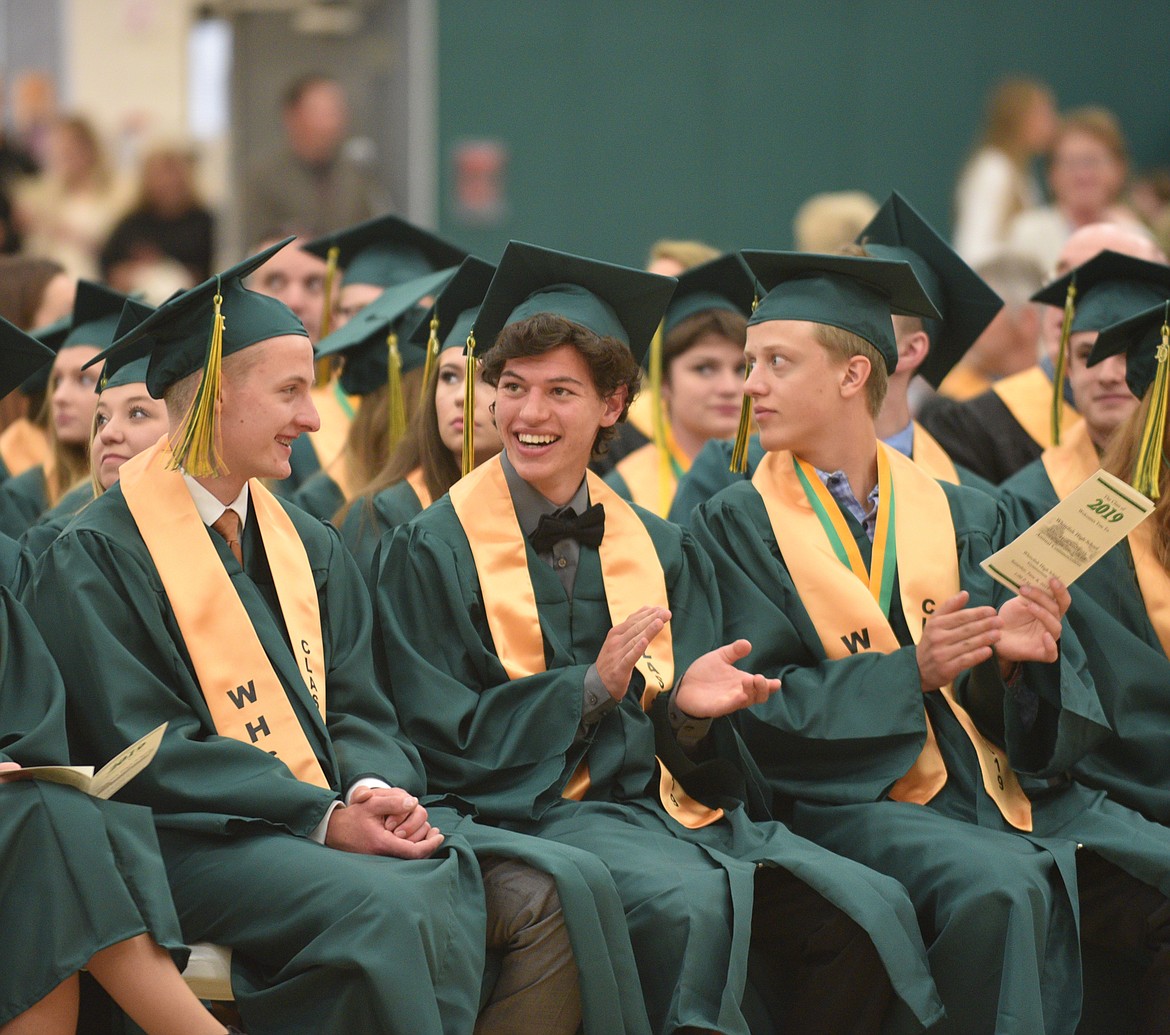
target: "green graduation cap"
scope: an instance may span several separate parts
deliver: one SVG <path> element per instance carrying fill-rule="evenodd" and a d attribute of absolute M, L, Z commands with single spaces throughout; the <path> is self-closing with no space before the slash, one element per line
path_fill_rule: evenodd
<path fill-rule="evenodd" d="M 118 339 L 87 366 L 117 357 L 116 362 L 125 363 L 149 356 L 146 384 L 151 396 L 160 399 L 167 387 L 200 370 L 204 373 L 194 401 L 174 442 L 174 465 L 199 478 L 223 471 L 217 448 L 218 430 L 214 407 L 219 394 L 223 358 L 274 337 L 289 335 L 309 336 L 300 320 L 279 300 L 246 289 L 242 281 L 294 238 L 290 237 L 246 259 L 193 288 L 172 297 Z"/>
<path fill-rule="evenodd" d="M 856 240 L 875 258 L 908 261 L 929 298 L 941 315 L 941 323 L 927 319 L 924 325 L 932 346 L 918 371 L 935 389 L 1003 307 L 1003 301 L 958 255 L 921 215 L 898 192 L 893 192 Z"/>
<path fill-rule="evenodd" d="M 751 316 L 754 294 L 754 286 L 737 254 L 728 254 L 685 271 L 678 276 L 678 283 L 663 319 L 663 335 L 667 334 L 689 317 L 712 310 L 725 310 L 739 313 L 745 317 Z"/>
<path fill-rule="evenodd" d="M 1099 331 L 1165 299 L 1170 288 L 1170 266 L 1141 259 L 1106 250 L 1051 283 L 1032 296 L 1034 301 L 1065 309 L 1055 368 L 1052 408 L 1052 441 L 1058 445 L 1063 403 L 1063 388 L 1067 366 L 1068 340 L 1071 334 L 1082 331 Z"/>
<path fill-rule="evenodd" d="M 495 266 L 473 256 L 467 256 L 454 275 L 437 295 L 432 306 L 427 310 L 409 335 L 409 342 L 426 348 L 423 392 L 429 383 L 440 351 L 445 348 L 465 344 L 479 311 L 480 306 L 496 270 Z"/>
<path fill-rule="evenodd" d="M 0 316 L 0 353 L 3 357 L 3 363 L 0 369 L 0 397 L 5 396 L 26 381 L 30 376 L 51 364 L 54 358 L 54 352 L 32 335 L 23 331 L 4 318 Z"/>
<path fill-rule="evenodd" d="M 109 388 L 145 382 L 149 364 L 149 357 L 143 357 L 126 362 L 121 354 L 116 354 L 105 362 L 95 390 L 99 394 Z M 126 299 L 114 333 L 114 340 L 120 338 L 141 323 L 155 311 L 155 307 L 134 299 Z"/>

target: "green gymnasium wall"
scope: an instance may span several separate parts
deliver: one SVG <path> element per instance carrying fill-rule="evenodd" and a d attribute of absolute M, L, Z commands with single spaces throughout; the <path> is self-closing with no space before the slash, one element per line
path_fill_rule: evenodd
<path fill-rule="evenodd" d="M 492 261 L 510 237 L 640 265 L 651 241 L 664 236 L 699 237 L 721 247 L 789 247 L 793 214 L 803 199 L 820 190 L 860 188 L 880 198 L 897 186 L 939 227 L 950 227 L 952 186 L 978 126 L 986 89 L 1002 73 L 1026 73 L 1050 82 L 1063 109 L 1092 102 L 1106 105 L 1121 117 L 1137 168 L 1170 164 L 1170 6 L 1163 3 L 1017 0 L 821 0 L 439 0 L 440 222 L 444 232 Z M 494 223 L 477 226 L 464 219 L 452 201 L 452 155 L 465 141 L 496 139 L 508 148 L 504 213 Z"/>

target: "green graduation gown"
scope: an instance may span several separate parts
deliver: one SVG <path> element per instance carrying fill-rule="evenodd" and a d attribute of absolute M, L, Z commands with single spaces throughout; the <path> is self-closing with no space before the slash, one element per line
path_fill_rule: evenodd
<path fill-rule="evenodd" d="M 792 816 L 795 830 L 900 879 L 917 905 L 935 977 L 958 1031 L 1010 1033 L 1072 1031 L 1080 1010 L 1080 988 L 1073 851 L 1079 842 L 1165 894 L 1170 887 L 1170 838 L 1163 829 L 1067 778 L 1067 772 L 1108 730 L 1076 637 L 1066 621 L 1059 662 L 1024 664 L 1024 683 L 1033 694 L 1034 721 L 1004 687 L 992 662 L 956 682 L 957 697 L 991 738 L 1005 744 L 1033 806 L 1033 834 L 1013 832 L 984 789 L 974 750 L 939 691 L 922 694 L 914 648 L 894 589 L 891 622 L 903 648 L 888 655 L 869 651 L 830 661 L 792 582 L 758 491 L 751 483 L 732 486 L 695 512 L 693 530 L 713 560 L 724 605 L 724 638 L 746 637 L 755 647 L 744 665 L 782 680 L 782 690 L 766 703 L 736 715 L 737 725 L 775 794 L 776 807 Z M 1008 515 L 985 493 L 943 483 L 955 525 L 961 586 L 971 593 L 971 606 L 1002 604 L 1008 592 L 985 576 L 978 562 L 1013 536 Z M 927 807 L 892 801 L 886 794 L 917 758 L 925 739 L 924 702 L 946 763 L 948 781 Z M 846 515 L 867 564 L 871 543 L 859 524 Z"/>
<path fill-rule="evenodd" d="M 372 570 L 375 552 L 380 540 L 385 533 L 409 521 L 424 509 L 413 487 L 403 479 L 370 497 L 360 497 L 354 500 L 340 527 L 342 538 L 364 575 L 369 576 Z"/>
<path fill-rule="evenodd" d="M 75 487 L 65 494 L 57 505 L 46 512 L 30 526 L 26 530 L 20 539 L 21 545 L 27 549 L 34 558 L 39 558 L 78 512 L 94 498 L 92 486 L 87 483 Z"/>
<path fill-rule="evenodd" d="M 43 467 L 36 466 L 15 477 L 5 480 L 0 486 L 0 531 L 17 540 L 48 508 Z"/>
<path fill-rule="evenodd" d="M 382 642 L 375 641 L 402 725 L 423 756 L 432 788 L 469 800 L 486 820 L 594 851 L 609 868 L 622 895 L 653 1030 L 666 1032 L 687 1024 L 731 1033 L 747 1030 L 741 1010 L 755 869 L 759 863 L 783 866 L 855 919 L 872 937 L 907 1013 L 906 1028 L 915 1031 L 937 1019 L 942 1009 L 922 962 L 920 940 L 903 889 L 872 871 L 835 857 L 776 823 L 753 824 L 735 799 L 721 798 L 727 817 L 698 831 L 684 828 L 668 815 L 649 786 L 656 778 L 654 727 L 634 691 L 587 730 L 580 732 L 585 672 L 596 658 L 610 626 L 597 550 L 583 546 L 571 600 L 554 572 L 529 546 L 525 549 L 543 634 L 548 671 L 512 681 L 496 655 L 483 610 L 479 574 L 449 496 L 382 541 L 375 563 L 376 607 Z M 636 508 L 651 536 L 664 569 L 671 611 L 676 673 L 718 642 L 718 603 L 710 566 L 687 532 Z M 564 800 L 561 790 L 584 757 L 589 763 L 591 786 L 583 801 Z"/>
<path fill-rule="evenodd" d="M 291 507 L 287 508 L 307 551 L 320 607 L 328 688 L 326 720 L 309 697 L 290 647 L 252 508 L 242 538 L 246 569 L 240 566 L 221 537 L 207 530 L 330 784 L 326 789 L 297 780 L 281 762 L 251 745 L 217 735 L 156 569 L 123 498 L 119 484 L 88 506 L 45 554 L 26 597 L 67 682 L 71 742 L 75 757 L 105 758 L 165 719 L 170 725 L 155 761 L 121 793 L 126 799 L 151 806 L 185 937 L 232 946 L 233 989 L 246 1027 L 255 1035 L 271 1032 L 349 1031 L 445 1035 L 472 1030 L 484 964 L 485 916 L 477 863 L 452 821 L 437 819 L 449 838 L 433 857 L 415 862 L 326 849 L 308 837 L 333 803 L 362 776 L 376 777 L 417 794 L 426 790 L 416 752 L 399 734 L 393 709 L 374 688 L 369 646 L 370 607 L 360 576 L 334 530 Z"/>
<path fill-rule="evenodd" d="M 0 930 L 5 931 L 6 959 L 0 970 L 0 1026 L 27 1009 L 86 964 L 97 951 L 147 932 L 183 965 L 187 959 L 149 810 L 116 801 L 99 801 L 71 788 L 38 781 L 0 784 Z M 64 727 L 65 697 L 59 674 L 32 621 L 6 588 L 0 588 L 0 761 L 15 761 L 25 766 L 67 763 L 68 753 Z M 104 763 L 108 754 L 90 759 Z"/>
<path fill-rule="evenodd" d="M 314 474 L 288 497 L 302 510 L 322 521 L 330 521 L 345 502 L 344 494 L 334 479 L 323 470 Z"/>

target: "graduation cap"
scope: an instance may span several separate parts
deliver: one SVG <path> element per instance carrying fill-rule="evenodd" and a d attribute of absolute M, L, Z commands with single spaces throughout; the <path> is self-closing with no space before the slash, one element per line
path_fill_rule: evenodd
<path fill-rule="evenodd" d="M 1151 392 L 1134 472 L 1131 481 L 1135 488 L 1152 499 L 1159 499 L 1163 440 L 1170 396 L 1170 288 L 1157 304 L 1101 330 L 1088 359 L 1088 365 L 1092 366 L 1113 355 L 1126 353 L 1126 383 L 1139 400 Z"/>
<path fill-rule="evenodd" d="M 1162 301 L 1170 294 L 1170 266 L 1106 250 L 1051 283 L 1032 296 L 1032 300 L 1065 309 L 1055 367 L 1052 412 L 1052 436 L 1054 444 L 1059 444 L 1059 432 L 1063 406 L 1063 388 L 1067 366 L 1068 340 L 1072 332 L 1098 331 Z"/>
<path fill-rule="evenodd" d="M 395 215 L 387 214 L 312 240 L 303 245 L 303 249 L 324 259 L 327 263 L 322 322 L 324 334 L 329 334 L 337 270 L 342 270 L 348 284 L 369 284 L 384 288 L 393 287 L 437 270 L 457 266 L 468 252 L 440 237 Z"/>
<path fill-rule="evenodd" d="M 426 361 L 424 373 L 424 391 L 430 380 L 439 352 L 445 348 L 465 345 L 484 297 L 496 270 L 495 266 L 473 256 L 467 256 L 462 262 L 452 278 L 447 282 L 409 336 L 410 342 L 426 347 Z"/>
<path fill-rule="evenodd" d="M 20 329 L 0 316 L 0 353 L 3 357 L 3 363 L 0 367 L 0 397 L 5 396 L 24 382 L 33 374 L 52 363 L 55 353 L 32 335 Z"/>
<path fill-rule="evenodd" d="M 289 237 L 242 261 L 197 286 L 170 298 L 119 338 L 86 366 L 115 357 L 120 364 L 149 357 L 146 384 L 151 396 L 160 399 L 167 387 L 198 371 L 204 372 L 196 396 L 172 444 L 174 452 L 173 465 L 198 478 L 224 472 L 217 445 L 219 434 L 216 405 L 220 389 L 223 358 L 275 337 L 288 335 L 309 336 L 300 320 L 279 300 L 246 289 L 242 281 L 294 238 Z"/>
<path fill-rule="evenodd" d="M 775 320 L 807 321 L 836 327 L 859 336 L 880 352 L 889 373 L 895 370 L 897 362 L 897 344 L 890 314 L 939 319 L 940 315 L 907 260 L 797 252 L 743 251 L 740 255 L 762 290 L 760 300 L 749 320 L 749 326 Z M 745 471 L 751 404 L 750 397 L 745 394 L 741 412 L 740 426 L 732 456 L 732 471 Z"/>
<path fill-rule="evenodd" d="M 384 385 L 388 387 L 388 413 L 391 447 L 399 441 L 405 432 L 405 407 L 401 379 L 402 373 L 425 366 L 426 348 L 410 343 L 405 332 L 415 326 L 417 304 L 421 298 L 432 294 L 450 280 L 455 271 L 448 269 L 427 274 L 386 290 L 381 296 L 354 315 L 344 326 L 321 339 L 317 346 L 317 357 L 340 355 L 346 359 L 339 380 L 343 390 L 350 395 L 369 395 Z"/>
<path fill-rule="evenodd" d="M 506 326 L 539 314 L 553 314 L 580 325 L 602 337 L 611 337 L 628 346 L 636 359 L 641 362 L 676 286 L 677 279 L 511 240 L 507 246 L 475 320 L 467 348 L 469 373 L 465 380 L 463 473 L 468 472 L 473 461 L 474 363 L 478 346 L 480 357 L 494 347 L 498 334 Z"/>
<path fill-rule="evenodd" d="M 875 258 L 908 261 L 929 298 L 941 315 L 941 323 L 926 318 L 925 327 L 932 346 L 918 371 L 935 389 L 1003 307 L 1003 301 L 899 193 L 893 192 L 856 240 Z"/>
<path fill-rule="evenodd" d="M 143 357 L 126 361 L 123 354 L 115 354 L 104 363 L 95 391 L 99 394 L 108 388 L 119 387 L 130 384 L 145 383 L 149 364 L 149 357 Z M 155 311 L 155 307 L 135 299 L 127 299 L 124 305 L 114 332 L 114 340 L 118 339 L 140 324 Z"/>

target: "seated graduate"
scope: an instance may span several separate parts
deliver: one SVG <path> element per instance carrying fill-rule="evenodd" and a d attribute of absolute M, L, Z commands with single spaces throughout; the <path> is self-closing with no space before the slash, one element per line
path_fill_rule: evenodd
<path fill-rule="evenodd" d="M 37 780 L 0 783 L 0 855 L 4 889 L 0 897 L 0 925 L 7 935 L 7 958 L 0 972 L 0 1031 L 7 1035 L 68 1035 L 77 1028 L 79 995 L 78 971 L 86 967 L 148 1035 L 225 1032 L 188 989 L 175 963 L 185 963 L 186 955 L 149 811 L 130 804 L 95 799 L 75 789 Z M 65 731 L 65 694 L 58 671 L 33 622 L 14 597 L 7 571 L 0 587 L 0 773 L 37 765 L 59 765 L 70 761 Z M 0 320 L 0 395 L 8 391 L 53 358 L 50 351 L 6 321 Z"/>
<path fill-rule="evenodd" d="M 752 306 L 752 284 L 737 255 L 727 255 L 682 273 L 660 329 L 648 351 L 649 383 L 646 393 L 653 407 L 654 440 L 620 459 L 605 479 L 622 497 L 666 518 L 679 482 L 708 440 L 733 440 L 738 429 L 744 367 L 742 351 L 746 321 Z"/>
<path fill-rule="evenodd" d="M 1078 293 L 1068 341 L 1068 378 L 1081 421 L 1056 445 L 1001 485 L 1001 497 L 1021 529 L 1036 521 L 1102 466 L 1157 501 L 1154 514 L 1105 555 L 1073 585 L 1069 620 L 1085 650 L 1112 733 L 1072 767 L 1077 780 L 1108 791 L 1110 797 L 1163 823 L 1170 823 L 1170 703 L 1168 697 L 1170 629 L 1159 602 L 1167 591 L 1163 478 L 1159 469 L 1166 412 L 1161 408 L 1160 360 L 1166 300 L 1170 298 L 1170 267 L 1104 252 L 1052 286 L 1060 293 L 1075 279 Z M 1153 456 L 1153 467 L 1142 467 Z"/>
<path fill-rule="evenodd" d="M 990 491 L 991 485 L 967 468 L 956 464 L 939 443 L 911 414 L 910 397 L 912 379 L 919 375 L 936 388 L 1002 308 L 1002 300 L 948 245 L 943 237 L 898 193 L 894 191 L 859 235 L 854 247 L 873 257 L 908 261 L 940 318 L 897 313 L 892 316 L 897 352 L 897 365 L 888 378 L 888 388 L 874 426 L 879 439 L 915 461 L 935 478 Z M 697 459 L 681 485 L 670 517 L 686 525 L 694 508 L 741 476 L 729 470 L 733 443 L 710 443 Z M 741 467 L 748 477 L 765 454 L 755 435 L 749 441 L 746 467 Z"/>
<path fill-rule="evenodd" d="M 5 481 L 0 488 L 0 530 L 16 539 L 47 510 L 59 504 L 69 491 L 88 480 L 88 451 L 94 407 L 97 372 L 84 369 L 98 352 L 110 345 L 126 296 L 98 284 L 80 280 L 71 316 L 36 332 L 35 336 L 57 353 L 49 372 L 46 401 L 49 410 L 48 433 L 49 452 L 45 462 Z"/>
<path fill-rule="evenodd" d="M 1154 1032 L 1170 1013 L 1166 978 L 1170 957 L 1170 832 L 1066 778 L 1067 769 L 1105 732 L 1106 724 L 1075 637 L 1061 621 L 1070 597 L 1058 582 L 1010 593 L 991 581 L 978 564 L 1013 535 L 1007 515 L 989 495 L 936 480 L 877 439 L 874 427 L 887 371 L 898 361 L 890 310 L 931 315 L 931 305 L 908 264 L 871 258 L 755 252 L 744 257 L 767 292 L 748 325 L 748 392 L 767 452 L 750 481 L 734 485 L 695 511 L 694 532 L 712 558 L 723 603 L 724 634 L 752 639 L 751 665 L 783 680 L 783 692 L 735 715 L 736 724 L 795 831 L 899 879 L 915 901 L 934 976 L 955 1032 L 1072 1032 L 1081 1013 L 1077 909 L 1085 941 L 1145 962 L 1144 1032 Z"/>
<path fill-rule="evenodd" d="M 318 423 L 308 395 L 313 381 L 312 350 L 301 324 L 282 303 L 244 290 L 239 280 L 267 256 L 262 252 L 161 306 L 110 349 L 125 361 L 150 355 L 146 382 L 153 395 L 165 395 L 172 434 L 122 466 L 118 483 L 87 507 L 44 554 L 26 600 L 66 680 L 72 752 L 79 758 L 104 758 L 164 720 L 170 724 L 153 764 L 122 792 L 124 798 L 151 807 L 184 937 L 231 946 L 234 991 L 241 1015 L 251 1032 L 337 1031 L 439 1033 L 473 1028 L 484 963 L 484 901 L 475 858 L 457 835 L 443 839 L 417 798 L 425 785 L 415 751 L 398 736 L 394 713 L 374 686 L 370 660 L 368 595 L 335 531 L 274 499 L 258 479 L 287 476 L 291 441 Z"/>
<path fill-rule="evenodd" d="M 464 386 L 468 365 L 463 356 L 464 345 L 496 267 L 470 255 L 438 295 L 407 341 L 426 348 L 421 399 L 403 437 L 375 477 L 337 517 L 343 540 L 366 575 L 370 572 L 376 547 L 383 534 L 411 519 L 447 492 L 462 475 L 464 435 Z M 494 387 L 484 384 L 477 364 L 473 437 L 475 451 L 473 467 L 498 454 L 501 444 L 489 411 L 495 396 Z"/>
<path fill-rule="evenodd" d="M 383 539 L 374 567 L 380 659 L 403 728 L 420 749 L 433 791 L 457 794 L 489 822 L 591 850 L 609 867 L 622 897 L 653 1031 L 747 1031 L 742 1005 L 749 941 L 759 957 L 766 991 L 784 994 L 775 1005 L 781 1030 L 878 1031 L 895 995 L 907 1030 L 921 1030 L 942 1012 L 924 968 L 915 921 L 898 884 L 819 849 L 776 823 L 751 823 L 741 803 L 745 780 L 733 767 L 707 762 L 709 721 L 776 692 L 777 682 L 740 673 L 732 664 L 751 649 L 745 640 L 720 647 L 718 595 L 708 562 L 685 531 L 623 501 L 586 467 L 624 413 L 641 380 L 638 364 L 670 297 L 674 280 L 512 241 L 502 259 L 467 342 L 471 359 L 484 355 L 484 380 L 496 386 L 495 419 L 505 450 L 457 482 L 445 497 Z M 724 722 L 714 722 L 709 737 L 733 736 Z"/>

